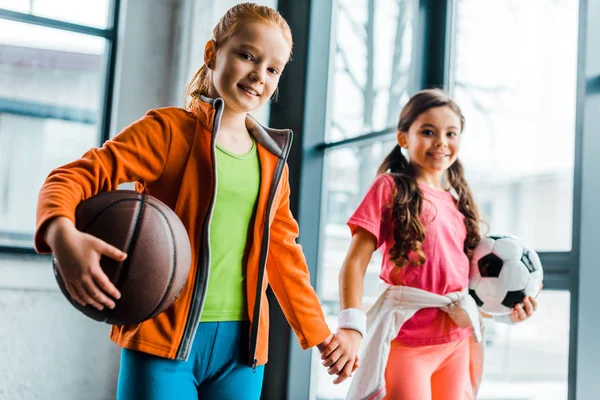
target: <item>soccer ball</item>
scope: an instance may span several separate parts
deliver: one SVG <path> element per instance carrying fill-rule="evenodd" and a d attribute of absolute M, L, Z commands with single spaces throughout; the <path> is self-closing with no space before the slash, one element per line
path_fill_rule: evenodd
<path fill-rule="evenodd" d="M 469 293 L 475 300 L 482 311 L 491 315 L 502 315 L 509 314 L 514 306 L 522 302 L 526 296 L 536 296 L 540 291 L 543 278 L 543 270 L 538 254 L 531 248 L 524 244 L 522 240 L 514 236 L 506 235 L 490 235 L 482 239 L 475 248 L 471 262 L 470 271 Z"/>

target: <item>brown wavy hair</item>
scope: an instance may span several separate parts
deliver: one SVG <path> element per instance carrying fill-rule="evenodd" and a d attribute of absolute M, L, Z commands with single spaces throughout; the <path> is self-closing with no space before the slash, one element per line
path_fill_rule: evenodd
<path fill-rule="evenodd" d="M 424 198 L 415 178 L 414 170 L 409 162 L 403 154 L 400 146 L 396 145 L 392 151 L 385 158 L 378 170 L 378 174 L 389 173 L 394 179 L 396 188 L 392 205 L 390 206 L 394 220 L 394 234 L 395 243 L 389 251 L 390 258 L 398 267 L 402 267 L 411 262 L 417 265 L 422 265 L 426 259 L 422 246 L 426 234 L 425 229 L 420 219 Z M 465 225 L 467 234 L 464 246 L 464 251 L 470 260 L 474 249 L 481 238 L 479 226 L 480 221 L 480 215 L 473 196 L 464 176 L 464 171 L 460 161 L 456 160 L 447 171 L 447 181 L 456 192 L 458 198 L 456 202 L 458 210 L 465 216 Z M 427 89 L 419 92 L 411 98 L 401 111 L 397 128 L 399 132 L 407 132 L 416 119 L 423 113 L 432 108 L 447 106 L 461 119 L 461 133 L 465 125 L 465 119 L 459 107 L 448 94 L 438 89 Z M 409 260 L 409 254 L 412 250 L 418 257 L 418 260 Z"/>
<path fill-rule="evenodd" d="M 286 40 L 290 45 L 290 49 L 293 44 L 291 30 L 287 22 L 278 11 L 267 6 L 259 5 L 252 3 L 241 3 L 234 6 L 228 10 L 214 27 L 212 40 L 215 41 L 217 50 L 221 46 L 225 44 L 228 39 L 235 34 L 240 23 L 247 21 L 266 23 L 280 28 Z M 185 108 L 195 108 L 201 100 L 201 95 L 208 96 L 210 85 L 210 80 L 209 71 L 205 63 L 201 68 L 196 72 L 188 84 L 185 97 Z M 277 97 L 277 88 L 274 96 Z"/>

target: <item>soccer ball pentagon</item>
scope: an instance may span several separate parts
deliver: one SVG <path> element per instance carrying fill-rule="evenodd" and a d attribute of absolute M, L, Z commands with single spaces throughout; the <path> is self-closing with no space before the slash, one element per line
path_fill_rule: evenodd
<path fill-rule="evenodd" d="M 508 235 L 490 235 L 482 239 L 475 248 L 470 267 L 470 273 L 469 292 L 483 312 L 493 315 L 500 315 L 509 314 L 514 306 L 522 302 L 526 296 L 536 296 L 540 291 L 543 278 L 543 269 L 538 255 L 534 250 L 523 243 L 521 239 Z"/>

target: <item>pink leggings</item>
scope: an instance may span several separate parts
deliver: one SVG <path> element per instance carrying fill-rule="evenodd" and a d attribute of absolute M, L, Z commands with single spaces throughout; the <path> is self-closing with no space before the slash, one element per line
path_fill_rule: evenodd
<path fill-rule="evenodd" d="M 473 388 L 471 383 L 470 366 L 470 337 L 461 340 L 443 344 L 426 346 L 406 346 L 395 340 L 391 342 L 391 348 L 385 374 L 386 384 L 386 394 L 385 399 L 403 400 L 463 400 L 473 398 Z"/>

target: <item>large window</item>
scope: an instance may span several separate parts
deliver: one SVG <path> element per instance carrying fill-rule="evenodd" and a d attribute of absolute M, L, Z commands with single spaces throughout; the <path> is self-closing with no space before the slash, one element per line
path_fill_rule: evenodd
<path fill-rule="evenodd" d="M 492 232 L 516 234 L 539 251 L 547 271 L 546 288 L 539 296 L 540 308 L 532 319 L 523 324 L 511 326 L 486 321 L 486 357 L 480 399 L 542 399 L 555 400 L 567 398 L 571 294 L 569 290 L 569 269 L 575 265 L 576 255 L 572 252 L 578 11 L 578 0 L 500 1 L 460 0 L 444 2 L 418 1 L 339 0 L 334 2 L 326 129 L 321 147 L 324 157 L 318 269 L 318 290 L 330 328 L 336 330 L 336 316 L 339 310 L 338 275 L 350 242 L 350 233 L 345 223 L 366 192 L 382 160 L 395 144 L 395 127 L 400 109 L 412 93 L 423 87 L 443 86 L 452 93 L 467 118 L 460 158 L 467 172 L 467 178 Z M 318 351 L 313 351 L 311 393 L 318 399 L 343 399 L 349 384 L 334 386 L 331 378 L 319 364 Z M 375 253 L 366 275 L 364 306 L 369 307 L 379 294 L 380 253 Z M 443 75 L 430 82 L 437 70 L 428 64 L 432 48 L 445 49 Z M 447 15 L 438 14 L 441 2 L 447 7 Z M 424 70 L 423 80 L 414 69 Z"/>
<path fill-rule="evenodd" d="M 85 150 L 98 145 L 108 136 L 108 110 L 106 106 L 111 78 L 111 59 L 114 55 L 114 35 L 111 3 L 107 0 L 85 2 L 61 0 L 39 1 L 0 1 L 0 51 L 0 248 L 31 249 L 35 222 L 35 212 L 39 188 L 51 170 L 82 155 Z M 111 29 L 102 29 L 109 25 Z"/>

